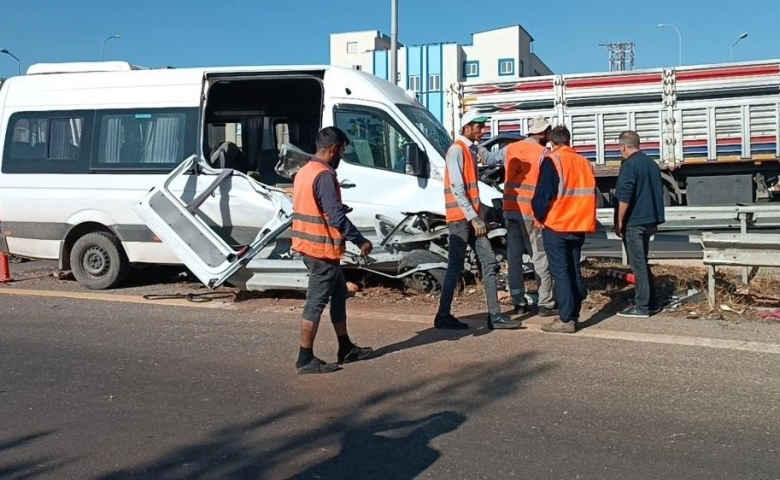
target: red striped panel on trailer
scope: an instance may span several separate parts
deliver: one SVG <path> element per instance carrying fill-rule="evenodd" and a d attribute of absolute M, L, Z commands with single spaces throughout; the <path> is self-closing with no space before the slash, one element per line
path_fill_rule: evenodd
<path fill-rule="evenodd" d="M 565 84 L 566 88 L 602 88 L 607 87 L 630 86 L 662 84 L 663 78 L 663 74 L 659 72 L 657 73 L 633 74 L 628 75 L 622 74 L 612 74 L 603 76 L 566 79 Z"/>
<path fill-rule="evenodd" d="M 641 142 L 641 149 L 656 149 L 660 148 L 661 144 L 660 142 Z M 616 142 L 605 143 L 604 146 L 605 150 L 614 150 L 616 151 L 620 149 L 620 144 Z M 594 148 L 595 150 L 595 146 L 591 146 Z"/>
<path fill-rule="evenodd" d="M 498 94 L 506 93 L 550 90 L 554 90 L 554 82 L 551 80 L 546 80 L 542 81 L 522 82 L 507 84 L 498 84 L 475 86 L 465 89 L 464 93 L 471 95 Z"/>
<path fill-rule="evenodd" d="M 500 104 L 494 104 L 487 106 L 482 106 L 478 109 L 480 113 L 484 114 L 505 113 L 510 113 L 520 109 L 523 103 L 502 103 Z"/>
<path fill-rule="evenodd" d="M 721 80 L 735 78 L 775 76 L 780 75 L 780 64 L 771 64 L 769 65 L 758 65 L 748 66 L 728 67 L 710 68 L 698 70 L 684 71 L 677 71 L 676 76 L 676 82 L 691 82 L 696 81 Z"/>
<path fill-rule="evenodd" d="M 498 122 L 498 133 L 517 132 L 521 132 L 521 122 L 518 120 L 506 120 Z"/>

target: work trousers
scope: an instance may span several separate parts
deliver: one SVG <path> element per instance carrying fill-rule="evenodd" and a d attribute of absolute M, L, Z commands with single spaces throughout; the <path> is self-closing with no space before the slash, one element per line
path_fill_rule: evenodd
<path fill-rule="evenodd" d="M 336 261 L 328 261 L 308 256 L 303 256 L 303 261 L 309 270 L 308 287 L 306 295 L 306 303 L 302 315 L 303 319 L 313 322 L 318 323 L 326 306 L 330 301 L 330 315 L 332 323 L 339 324 L 346 322 L 347 318 L 346 305 L 348 293 L 345 277 L 340 263 Z"/>
<path fill-rule="evenodd" d="M 550 275 L 547 257 L 545 253 L 541 230 L 533 220 L 519 220 L 511 218 L 506 218 L 507 231 L 508 279 L 510 292 L 515 305 L 521 305 L 525 304 L 524 296 L 525 292 L 523 276 L 523 255 L 529 247 L 538 290 L 538 306 L 552 309 L 555 305 L 553 293 L 552 279 Z"/>
<path fill-rule="evenodd" d="M 542 232 L 544 247 L 553 281 L 558 304 L 559 317 L 564 323 L 579 320 L 582 303 L 587 294 L 581 272 L 581 253 L 585 240 L 585 234 L 560 233 L 544 228 Z"/>
<path fill-rule="evenodd" d="M 649 314 L 650 310 L 656 306 L 656 297 L 655 280 L 648 262 L 650 237 L 656 226 L 655 225 L 627 226 L 623 238 L 629 265 L 635 278 L 635 306 L 641 313 Z"/>
<path fill-rule="evenodd" d="M 448 222 L 449 235 L 448 256 L 448 265 L 441 294 L 438 316 L 443 316 L 451 314 L 451 307 L 455 292 L 462 276 L 468 245 L 474 250 L 481 265 L 485 292 L 488 309 L 490 314 L 501 313 L 497 292 L 497 261 L 489 239 L 485 237 L 477 238 L 470 223 L 465 221 Z"/>

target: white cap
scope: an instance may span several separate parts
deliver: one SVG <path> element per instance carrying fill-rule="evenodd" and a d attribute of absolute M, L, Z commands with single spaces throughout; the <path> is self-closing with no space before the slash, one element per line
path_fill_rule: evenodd
<path fill-rule="evenodd" d="M 490 117 L 483 114 L 476 110 L 471 110 L 463 114 L 461 118 L 461 128 L 471 123 L 479 123 L 483 124 L 487 122 Z"/>

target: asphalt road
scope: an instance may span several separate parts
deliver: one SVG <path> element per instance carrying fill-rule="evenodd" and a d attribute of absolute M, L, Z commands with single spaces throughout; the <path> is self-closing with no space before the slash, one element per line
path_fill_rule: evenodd
<path fill-rule="evenodd" d="M 327 376 L 298 377 L 292 370 L 297 341 L 297 313 L 251 314 L 236 311 L 0 295 L 3 312 L 0 339 L 0 478 L 158 479 L 331 478 L 491 478 L 780 479 L 780 376 L 777 372 L 779 354 L 578 336 L 559 337 L 532 330 L 490 333 L 481 328 L 462 333 L 442 333 L 398 315 L 390 317 L 353 315 L 353 339 L 379 348 L 378 357 Z M 696 330 L 742 339 L 758 331 L 749 326 L 734 334 L 716 323 L 700 323 Z M 335 356 L 333 332 L 324 323 L 316 351 L 327 360 Z M 642 323 L 639 330 L 652 330 L 662 324 L 668 333 L 676 331 L 672 323 Z"/>

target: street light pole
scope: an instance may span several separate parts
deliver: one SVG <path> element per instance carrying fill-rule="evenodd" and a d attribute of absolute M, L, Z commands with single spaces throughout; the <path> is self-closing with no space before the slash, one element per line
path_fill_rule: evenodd
<path fill-rule="evenodd" d="M 733 56 L 734 48 L 739 42 L 748 37 L 748 33 L 742 33 L 738 38 L 732 45 L 730 51 L 730 61 L 734 62 L 733 61 Z"/>
<path fill-rule="evenodd" d="M 660 28 L 668 27 L 675 30 L 678 36 L 678 66 L 682 66 L 682 38 L 680 30 L 675 26 L 671 24 L 660 23 L 660 24 L 656 25 Z"/>
<path fill-rule="evenodd" d="M 21 75 L 21 64 L 20 59 L 8 50 L 6 49 L 2 49 L 1 51 L 0 49 L 0 53 L 7 55 L 15 59 L 17 63 L 18 76 L 19 75 Z"/>
<path fill-rule="evenodd" d="M 391 0 L 391 40 L 390 63 L 390 80 L 394 85 L 398 85 L 398 8 L 398 0 Z"/>
<path fill-rule="evenodd" d="M 107 37 L 103 42 L 101 48 L 101 53 L 100 58 L 102 62 L 104 59 L 104 53 L 105 47 L 107 42 L 113 39 L 122 39 L 121 35 L 114 35 Z"/>

